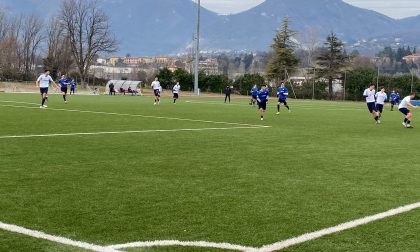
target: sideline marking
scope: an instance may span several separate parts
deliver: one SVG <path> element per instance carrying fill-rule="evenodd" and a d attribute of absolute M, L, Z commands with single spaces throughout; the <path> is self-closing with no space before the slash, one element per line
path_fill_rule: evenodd
<path fill-rule="evenodd" d="M 407 205 L 396 208 L 377 214 L 365 217 L 344 223 L 335 226 L 299 236 L 289 239 L 264 246 L 260 248 L 256 248 L 226 243 L 220 243 L 201 241 L 194 242 L 190 241 L 178 241 L 174 240 L 139 242 L 103 246 L 77 241 L 62 237 L 51 235 L 38 231 L 28 229 L 18 226 L 0 222 L 0 229 L 33 237 L 72 246 L 100 252 L 121 252 L 116 249 L 131 248 L 152 247 L 161 246 L 177 246 L 198 247 L 217 248 L 231 250 L 237 250 L 247 252 L 271 252 L 280 250 L 328 235 L 350 229 L 376 221 L 411 211 L 420 208 L 420 202 Z"/>
<path fill-rule="evenodd" d="M 85 110 L 67 109 L 45 108 L 44 110 L 49 111 L 47 110 L 54 111 L 61 111 L 70 112 L 87 113 L 96 114 L 109 115 L 122 116 L 139 117 L 146 118 L 161 119 L 172 120 L 185 121 L 205 123 L 221 124 L 232 125 L 242 126 L 259 127 L 265 127 L 267 126 L 239 123 L 238 123 L 214 121 L 195 119 L 179 118 L 171 117 L 153 116 L 137 114 L 133 114 L 117 113 L 111 112 L 91 111 Z M 4 107 L 21 108 L 31 109 L 35 109 L 42 110 L 38 107 L 18 106 L 16 105 L 0 105 L 0 106 Z M 13 103 L 13 101 L 0 101 L 0 102 L 4 102 Z M 28 103 L 23 103 L 26 104 Z M 32 104 L 34 103 L 29 103 Z"/>
<path fill-rule="evenodd" d="M 257 127 L 250 127 L 252 126 L 246 127 L 244 126 L 242 127 L 217 128 L 208 128 L 186 129 L 172 129 L 164 130 L 166 129 L 156 130 L 138 130 L 128 131 L 106 132 L 90 132 L 68 133 L 45 134 L 20 135 L 0 136 L 0 139 L 5 139 L 26 138 L 47 137 L 70 136 L 79 136 L 102 135 L 107 135 L 128 134 L 132 134 L 160 132 L 184 132 L 191 131 L 189 132 L 198 131 L 207 131 L 224 130 L 247 129 L 261 129 L 268 128 L 271 126 Z"/>
<path fill-rule="evenodd" d="M 46 240 L 65 245 L 69 245 L 71 246 L 99 252 L 117 252 L 117 250 L 111 248 L 93 244 L 88 243 L 79 241 L 75 241 L 70 239 L 58 236 L 47 234 L 43 232 L 29 229 L 14 225 L 4 223 L 0 221 L 0 229 L 11 232 L 16 233 L 22 234 L 28 236 L 40 239 Z"/>
<path fill-rule="evenodd" d="M 328 235 L 340 232 L 346 230 L 354 228 L 362 225 L 389 217 L 404 213 L 420 208 L 420 202 L 418 202 L 413 204 L 407 205 L 393 209 L 377 214 L 365 217 L 344 223 L 328 228 L 313 232 L 305 234 L 282 241 L 261 247 L 259 250 L 261 252 L 270 252 L 284 249 L 289 247 L 295 245 L 302 243 L 322 237 Z"/>
<path fill-rule="evenodd" d="M 211 248 L 215 248 L 228 250 L 245 251 L 256 251 L 259 249 L 252 247 L 250 247 L 239 245 L 227 243 L 218 243 L 203 241 L 195 241 L 197 242 L 189 241 L 167 240 L 161 240 L 163 241 L 158 241 L 136 242 L 132 243 L 120 244 L 108 246 L 108 248 L 116 249 L 135 248 L 158 247 L 180 246 L 185 247 L 192 247 Z"/>

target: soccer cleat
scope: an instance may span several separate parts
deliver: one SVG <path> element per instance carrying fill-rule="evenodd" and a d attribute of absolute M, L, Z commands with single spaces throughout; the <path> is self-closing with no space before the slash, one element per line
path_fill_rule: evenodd
<path fill-rule="evenodd" d="M 381 122 L 382 121 L 378 120 L 377 119 L 376 124 L 381 124 Z"/>
<path fill-rule="evenodd" d="M 406 128 L 415 128 L 409 124 L 408 125 L 407 123 Z"/>
<path fill-rule="evenodd" d="M 45 108 L 49 107 L 47 105 L 43 105 L 44 109 Z"/>
<path fill-rule="evenodd" d="M 407 128 L 407 124 L 404 122 L 402 122 L 402 125 L 406 128 Z"/>
<path fill-rule="evenodd" d="M 41 105 L 40 108 L 43 109 L 44 109 L 44 106 Z"/>
<path fill-rule="evenodd" d="M 263 119 L 265 118 L 261 118 L 261 121 L 265 120 Z"/>
<path fill-rule="evenodd" d="M 281 112 L 277 112 L 276 115 L 279 115 L 280 113 Z"/>
<path fill-rule="evenodd" d="M 156 105 L 156 102 L 153 104 Z"/>
<path fill-rule="evenodd" d="M 291 113 L 291 110 L 289 108 L 288 112 Z"/>
<path fill-rule="evenodd" d="M 66 104 L 69 102 L 65 101 L 65 105 Z"/>

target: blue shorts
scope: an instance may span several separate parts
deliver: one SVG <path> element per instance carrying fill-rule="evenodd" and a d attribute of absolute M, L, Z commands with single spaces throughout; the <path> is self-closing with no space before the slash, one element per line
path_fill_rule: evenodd
<path fill-rule="evenodd" d="M 376 106 L 375 102 L 370 102 L 372 103 L 367 103 L 367 106 L 370 113 L 377 112 Z"/>
<path fill-rule="evenodd" d="M 43 94 L 48 94 L 48 87 L 44 88 L 41 87 L 40 89 L 40 93 Z"/>
<path fill-rule="evenodd" d="M 383 112 L 383 109 L 384 105 L 382 104 L 376 104 L 376 111 L 377 111 L 381 113 Z"/>
<path fill-rule="evenodd" d="M 266 110 L 267 102 L 268 101 L 261 101 L 259 102 L 258 103 L 258 108 L 261 109 Z"/>
<path fill-rule="evenodd" d="M 71 89 L 69 90 L 74 91 L 75 89 L 75 87 L 71 87 Z"/>
<path fill-rule="evenodd" d="M 256 99 L 255 100 L 257 99 L 257 95 L 252 95 L 252 99 Z"/>
<path fill-rule="evenodd" d="M 67 93 L 68 89 L 67 91 L 67 87 L 61 87 L 61 92 L 66 93 Z"/>
<path fill-rule="evenodd" d="M 280 103 L 287 104 L 286 99 L 283 99 L 279 98 L 278 102 Z"/>
<path fill-rule="evenodd" d="M 160 90 L 156 89 L 154 91 L 154 96 L 159 97 L 160 97 Z"/>
<path fill-rule="evenodd" d="M 400 111 L 400 112 L 407 116 L 410 112 L 411 111 L 406 108 L 402 108 L 398 110 Z"/>

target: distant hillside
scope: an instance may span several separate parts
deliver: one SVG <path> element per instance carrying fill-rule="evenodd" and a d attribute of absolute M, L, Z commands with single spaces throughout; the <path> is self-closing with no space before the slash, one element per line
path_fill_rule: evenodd
<path fill-rule="evenodd" d="M 323 41 L 327 34 L 332 31 L 338 34 L 340 38 L 352 44 L 358 41 L 373 41 L 377 45 L 367 44 L 365 50 L 369 50 L 373 46 L 377 48 L 392 42 L 401 41 L 414 45 L 420 45 L 420 32 L 417 27 L 420 22 L 420 16 L 400 20 L 396 20 L 376 12 L 352 6 L 340 0 L 267 0 L 261 4 L 247 11 L 234 15 L 222 16 L 202 8 L 202 49 L 267 50 L 278 27 L 284 17 L 290 17 L 292 24 L 292 28 L 299 32 L 301 40 L 311 30 L 318 30 L 319 40 Z M 120 54 L 130 53 L 135 56 L 140 55 L 160 55 L 184 51 L 188 44 L 192 43 L 195 30 L 196 6 L 192 0 L 99 0 L 102 7 L 110 16 L 113 28 L 120 41 Z M 14 14 L 33 12 L 46 17 L 52 15 L 57 11 L 61 0 L 0 0 L 0 6 L 5 6 Z"/>

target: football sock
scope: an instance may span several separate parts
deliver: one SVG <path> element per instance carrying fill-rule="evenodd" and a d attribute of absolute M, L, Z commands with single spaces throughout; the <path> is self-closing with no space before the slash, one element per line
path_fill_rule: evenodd
<path fill-rule="evenodd" d="M 280 111 L 280 105 L 277 105 L 277 109 L 279 113 Z"/>
<path fill-rule="evenodd" d="M 44 105 L 46 98 L 43 98 L 42 101 L 41 105 L 44 106 Z"/>
<path fill-rule="evenodd" d="M 287 105 L 285 105 L 288 110 L 290 110 L 289 106 Z"/>
<path fill-rule="evenodd" d="M 375 121 L 378 121 L 379 120 L 379 116 L 376 116 L 375 119 Z"/>
<path fill-rule="evenodd" d="M 404 123 L 407 123 L 408 121 L 408 119 L 406 117 L 404 120 Z"/>
<path fill-rule="evenodd" d="M 66 100 L 66 95 L 63 95 L 63 98 L 65 102 Z"/>
<path fill-rule="evenodd" d="M 407 124 L 410 124 L 412 122 L 408 120 L 407 119 Z"/>

